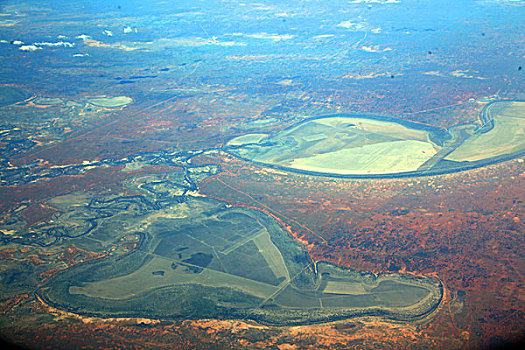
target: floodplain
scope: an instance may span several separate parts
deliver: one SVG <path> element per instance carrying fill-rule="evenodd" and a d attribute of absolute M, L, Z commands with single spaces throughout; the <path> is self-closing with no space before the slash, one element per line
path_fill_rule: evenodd
<path fill-rule="evenodd" d="M 137 211 L 143 201 L 138 197 L 127 203 L 128 213 L 122 213 L 124 202 L 117 198 L 110 201 L 97 201 L 98 213 L 106 212 L 106 218 L 97 219 L 87 213 L 75 215 L 75 226 L 82 226 L 80 217 L 96 222 L 88 233 L 78 238 L 78 245 L 107 246 L 115 241 L 135 240 L 136 248 L 127 253 L 117 251 L 102 259 L 80 264 L 57 275 L 39 293 L 50 304 L 81 314 L 104 316 L 187 318 L 192 317 L 217 317 L 250 318 L 263 323 L 282 325 L 314 323 L 365 315 L 378 315 L 401 320 L 418 319 L 435 310 L 442 297 L 442 287 L 439 281 L 429 278 L 418 278 L 393 274 L 378 275 L 361 273 L 321 262 L 314 263 L 302 246 L 298 243 L 271 218 L 255 210 L 231 207 L 209 199 L 186 198 L 183 202 L 169 205 L 163 209 L 166 215 L 149 214 L 147 208 Z M 120 214 L 108 218 L 107 213 L 119 203 Z M 121 237 L 107 234 L 115 231 L 122 232 Z M 71 202 L 71 198 L 65 198 L 61 202 Z M 78 198 L 80 208 L 84 199 Z"/>
<path fill-rule="evenodd" d="M 132 102 L 131 98 L 126 96 L 108 97 L 102 96 L 104 97 L 99 97 L 89 98 L 88 101 L 91 104 L 101 107 L 112 108 L 121 107 L 126 105 Z"/>
<path fill-rule="evenodd" d="M 475 134 L 469 138 L 460 146 L 448 155 L 445 159 L 458 162 L 469 161 L 467 162 L 480 161 L 489 158 L 500 157 L 505 155 L 522 151 L 525 149 L 525 102 L 521 101 L 502 102 L 488 105 L 484 112 L 488 115 L 488 119 L 493 121 L 494 125 L 488 132 Z"/>
<path fill-rule="evenodd" d="M 306 119 L 274 135 L 248 134 L 234 138 L 226 144 L 225 150 L 237 157 L 263 165 L 302 173 L 343 177 L 384 177 L 432 175 L 463 170 L 486 165 L 491 163 L 520 155 L 525 151 L 525 102 L 517 101 L 497 101 L 487 105 L 481 113 L 481 126 L 473 123 L 458 125 L 446 130 L 431 126 L 376 116 L 339 114 Z"/>

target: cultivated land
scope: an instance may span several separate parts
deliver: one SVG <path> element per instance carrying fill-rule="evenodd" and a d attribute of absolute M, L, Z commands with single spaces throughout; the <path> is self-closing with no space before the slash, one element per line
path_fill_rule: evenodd
<path fill-rule="evenodd" d="M 42 297 L 51 304 L 82 314 L 105 316 L 128 316 L 177 318 L 198 317 L 246 317 L 270 324 L 305 324 L 364 315 L 381 315 L 396 319 L 412 319 L 421 317 L 433 311 L 442 299 L 442 287 L 438 281 L 426 278 L 414 278 L 398 275 L 381 275 L 363 274 L 324 263 L 313 264 L 308 255 L 275 221 L 260 212 L 239 208 L 229 208 L 212 200 L 187 198 L 178 204 L 171 204 L 163 209 L 164 215 L 150 214 L 147 207 L 154 204 L 145 199 L 116 198 L 94 202 L 81 195 L 57 198 L 51 203 L 59 207 L 77 207 L 61 218 L 61 222 L 77 232 L 79 245 L 98 250 L 116 241 L 136 245 L 136 249 L 128 253 L 117 249 L 107 258 L 83 264 L 63 272 L 49 282 L 41 291 Z M 85 207 L 89 205 L 104 216 L 99 219 Z"/>
<path fill-rule="evenodd" d="M 411 175 L 416 176 L 452 172 L 489 164 L 502 159 L 519 155 L 525 150 L 525 102 L 515 101 L 502 101 L 489 104 L 482 112 L 481 118 L 483 123 L 481 127 L 471 124 L 460 125 L 446 130 L 374 116 L 354 116 L 347 114 L 307 119 L 275 135 L 249 134 L 234 138 L 228 142 L 225 149 L 238 157 L 264 165 L 304 173 L 334 176 L 353 177 Z"/>

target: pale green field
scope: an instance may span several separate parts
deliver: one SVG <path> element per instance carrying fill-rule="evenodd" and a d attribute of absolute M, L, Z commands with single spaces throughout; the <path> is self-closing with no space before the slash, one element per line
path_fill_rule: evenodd
<path fill-rule="evenodd" d="M 256 236 L 263 233 L 264 232 L 262 229 L 261 231 L 253 232 L 247 232 L 244 236 L 243 234 L 244 238 L 240 239 L 234 244 L 229 247 L 226 249 L 220 251 L 220 253 L 226 255 L 232 252 L 250 241 L 252 241 L 254 238 Z"/>
<path fill-rule="evenodd" d="M 209 269 L 205 269 L 199 273 L 193 273 L 189 271 L 182 265 L 178 264 L 174 270 L 171 266 L 173 261 L 165 258 L 155 257 L 151 261 L 132 273 L 127 275 L 115 278 L 93 282 L 88 282 L 81 286 L 73 286 L 68 290 L 72 294 L 83 294 L 92 297 L 98 297 L 110 299 L 121 299 L 126 298 L 161 287 L 172 285 L 194 283 L 215 287 L 228 287 L 238 289 L 250 294 L 264 298 L 268 297 L 276 291 L 277 287 L 264 283 L 218 271 Z M 155 275 L 151 273 L 157 271 L 164 271 L 164 275 Z"/>
<path fill-rule="evenodd" d="M 185 267 L 180 265 L 173 269 L 170 265 L 174 262 L 165 258 L 155 257 L 149 262 L 137 270 L 130 274 L 115 278 L 86 283 L 82 286 L 73 286 L 68 290 L 72 294 L 82 294 L 93 297 L 99 297 L 111 299 L 120 299 L 130 297 L 155 288 L 176 284 L 188 283 L 194 280 L 198 275 L 190 272 L 185 272 Z M 151 274 L 155 271 L 165 271 L 163 276 Z"/>
<path fill-rule="evenodd" d="M 410 139 L 428 142 L 428 132 L 423 130 L 412 129 L 397 123 L 370 119 L 356 118 L 347 118 L 336 117 L 332 118 L 317 119 L 316 123 L 324 124 L 336 128 L 343 130 L 353 126 L 346 126 L 349 124 L 356 124 L 353 128 L 357 128 L 372 133 L 376 133 L 402 139 Z"/>
<path fill-rule="evenodd" d="M 240 136 L 233 139 L 228 142 L 227 141 L 227 145 L 234 146 L 238 146 L 246 144 L 254 143 L 258 143 L 269 136 L 265 134 L 248 134 L 246 135 Z"/>
<path fill-rule="evenodd" d="M 525 102 L 514 102 L 512 103 L 502 103 L 492 106 L 490 112 L 494 121 L 494 128 L 487 133 L 475 135 L 466 140 L 463 144 L 445 158 L 446 160 L 457 161 L 475 161 L 498 156 L 515 152 L 525 149 Z"/>
<path fill-rule="evenodd" d="M 273 243 L 271 240 L 269 233 L 265 229 L 265 232 L 256 236 L 253 240 L 262 255 L 265 259 L 276 278 L 284 277 L 287 282 L 290 278 L 289 273 L 281 253 Z"/>
<path fill-rule="evenodd" d="M 234 139 L 234 144 L 242 146 L 244 141 L 248 141 L 246 148 L 240 147 L 235 152 L 246 158 L 262 163 L 273 164 L 301 170 L 346 175 L 386 174 L 415 171 L 424 163 L 437 153 L 441 148 L 430 140 L 428 131 L 410 128 L 394 122 L 362 118 L 342 117 L 331 117 L 310 120 L 282 132 L 267 139 L 271 142 L 271 146 L 259 145 L 254 144 L 258 141 L 258 134 L 246 135 L 239 139 Z"/>
<path fill-rule="evenodd" d="M 240 276 L 238 271 L 231 272 L 228 267 L 223 273 L 221 266 L 221 259 L 226 259 L 227 254 L 240 249 L 248 242 L 252 242 L 270 269 L 276 277 L 289 281 L 290 277 L 288 270 L 280 251 L 271 241 L 269 233 L 266 229 L 256 230 L 248 228 L 248 231 L 239 233 L 247 233 L 237 238 L 235 243 L 226 251 L 221 251 L 219 255 L 215 257 L 219 264 L 214 267 L 202 268 L 196 267 L 194 271 L 181 261 L 186 257 L 175 258 L 176 252 L 169 249 L 165 252 L 166 257 L 155 254 L 151 260 L 132 273 L 123 276 L 92 282 L 87 282 L 80 285 L 71 286 L 68 291 L 72 294 L 82 294 L 87 296 L 118 300 L 138 295 L 161 287 L 194 283 L 214 287 L 230 287 L 258 297 L 266 298 L 277 291 L 277 286 Z M 214 250 L 219 248 L 221 242 L 216 242 L 212 246 L 213 234 L 209 231 L 210 237 L 205 242 L 197 238 L 191 238 Z M 166 238 L 152 244 L 152 248 L 161 243 L 165 246 L 172 241 L 165 242 Z M 198 247 L 189 246 L 189 255 L 199 251 Z M 187 246 L 188 241 L 179 241 L 180 246 Z M 192 235 L 201 235 L 200 231 L 192 231 Z M 239 260 L 238 264 L 243 266 L 243 261 Z M 183 232 L 184 237 L 192 237 Z M 246 269 L 252 269 L 248 263 Z M 246 270 L 247 273 L 256 270 Z M 172 238 L 173 241 L 180 238 Z"/>
<path fill-rule="evenodd" d="M 38 97 L 35 101 L 36 104 L 45 105 L 54 105 L 58 104 L 63 103 L 63 100 L 59 98 L 54 98 Z"/>
<path fill-rule="evenodd" d="M 110 108 L 114 108 L 124 106 L 132 102 L 132 98 L 125 96 L 119 96 L 117 97 L 111 97 L 113 98 L 106 97 L 90 98 L 89 97 L 88 102 L 96 106 Z"/>
<path fill-rule="evenodd" d="M 315 134 L 303 136 L 303 139 L 308 142 L 318 141 L 327 139 L 328 137 L 328 136 L 322 133 L 317 133 L 319 134 Z"/>
<path fill-rule="evenodd" d="M 351 283 L 353 282 L 332 281 L 328 281 L 326 286 L 323 291 L 323 293 L 334 294 L 345 294 L 352 295 L 369 294 L 370 292 L 365 289 L 365 284 L 357 282 Z"/>
<path fill-rule="evenodd" d="M 240 290 L 252 295 L 263 298 L 267 298 L 279 289 L 275 286 L 261 282 L 256 281 L 242 277 L 208 269 L 203 270 L 193 282 L 196 283 L 214 287 L 228 287 Z"/>
<path fill-rule="evenodd" d="M 386 142 L 345 149 L 341 149 L 333 152 L 323 154 L 319 154 L 312 157 L 294 159 L 289 167 L 298 169 L 319 172 L 326 172 L 340 174 L 375 174 L 403 172 L 416 170 L 437 152 L 430 143 L 413 140 Z"/>
<path fill-rule="evenodd" d="M 516 102 L 504 103 L 500 103 L 495 105 L 492 109 L 492 113 L 504 117 L 512 117 L 525 118 L 525 102 L 515 101 Z M 501 108 L 493 108 L 499 106 Z"/>

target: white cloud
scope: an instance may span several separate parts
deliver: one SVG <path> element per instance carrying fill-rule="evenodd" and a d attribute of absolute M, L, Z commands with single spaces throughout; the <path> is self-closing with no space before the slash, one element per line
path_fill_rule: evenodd
<path fill-rule="evenodd" d="M 373 45 L 369 46 L 361 46 L 360 49 L 364 51 L 376 53 L 384 52 L 388 51 L 392 51 L 392 48 L 388 48 L 382 49 L 377 45 Z"/>
<path fill-rule="evenodd" d="M 151 46 L 157 48 L 167 47 L 184 46 L 202 46 L 206 45 L 229 46 L 244 46 L 247 44 L 233 41 L 221 41 L 216 37 L 209 39 L 198 37 L 194 37 L 192 38 L 188 38 L 166 39 L 160 39 L 153 41 Z"/>
<path fill-rule="evenodd" d="M 269 6 L 262 5 L 258 5 L 252 9 L 255 9 L 253 10 L 269 11 L 273 10 L 276 8 Z"/>
<path fill-rule="evenodd" d="M 113 36 L 113 35 L 112 31 L 108 30 L 104 30 L 103 33 L 105 35 L 109 36 Z"/>
<path fill-rule="evenodd" d="M 313 37 L 313 39 L 319 39 L 330 38 L 336 36 L 333 34 L 326 34 L 322 35 L 318 35 Z"/>
<path fill-rule="evenodd" d="M 478 2 L 485 3 L 483 2 L 492 3 L 498 3 L 514 5 L 524 5 L 523 2 L 523 0 L 478 0 Z"/>
<path fill-rule="evenodd" d="M 16 40 L 12 41 L 12 44 L 15 45 L 21 45 L 25 44 L 21 41 L 19 40 Z"/>
<path fill-rule="evenodd" d="M 351 1 L 351 3 L 358 3 L 375 4 L 385 4 L 400 3 L 400 1 L 398 0 L 353 0 L 355 1 Z"/>
<path fill-rule="evenodd" d="M 262 39 L 277 41 L 288 40 L 294 38 L 294 35 L 286 34 L 281 35 L 277 34 L 271 34 L 263 32 L 262 33 L 248 34 L 238 33 L 234 33 L 231 35 L 239 36 L 243 36 L 251 38 Z"/>
<path fill-rule="evenodd" d="M 19 49 L 23 51 L 31 51 L 29 52 L 35 51 L 41 49 L 41 47 L 38 47 L 34 45 L 24 45 L 19 47 Z"/>
<path fill-rule="evenodd" d="M 275 16 L 278 17 L 282 18 L 284 17 L 288 18 L 289 17 L 293 17 L 297 15 L 295 13 L 279 12 L 281 13 L 276 13 Z"/>
<path fill-rule="evenodd" d="M 337 24 L 337 27 L 348 29 L 354 31 L 359 31 L 366 30 L 368 26 L 366 23 L 367 22 L 358 22 L 350 20 L 347 20 Z"/>
<path fill-rule="evenodd" d="M 80 39 L 84 41 L 92 39 L 91 38 L 91 36 L 83 34 L 79 35 L 74 38 L 79 39 Z"/>
<path fill-rule="evenodd" d="M 222 41 L 215 37 L 210 39 L 199 37 L 189 37 L 185 38 L 168 39 L 164 38 L 155 40 L 148 42 L 125 42 L 105 43 L 100 41 L 90 40 L 84 42 L 89 46 L 93 47 L 117 49 L 128 51 L 141 50 L 160 50 L 166 48 L 185 46 L 188 47 L 195 47 L 208 45 L 225 46 L 246 46 L 246 43 L 233 41 Z"/>
<path fill-rule="evenodd" d="M 57 47 L 61 47 L 59 46 L 66 47 L 72 47 L 76 44 L 73 43 L 60 41 L 61 42 L 50 43 L 52 42 L 38 42 L 34 43 L 34 45 L 38 46 Z"/>

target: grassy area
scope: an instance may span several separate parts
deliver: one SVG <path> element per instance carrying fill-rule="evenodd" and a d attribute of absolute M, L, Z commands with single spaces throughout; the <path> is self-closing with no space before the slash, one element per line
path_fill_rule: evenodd
<path fill-rule="evenodd" d="M 265 134 L 248 134 L 246 135 L 240 136 L 233 139 L 228 142 L 227 145 L 232 146 L 238 146 L 246 144 L 254 143 L 258 143 L 269 136 Z"/>
<path fill-rule="evenodd" d="M 115 278 L 83 283 L 83 286 L 71 286 L 69 290 L 70 294 L 83 294 L 87 296 L 93 297 L 113 299 L 122 299 L 137 295 L 156 288 L 176 284 L 189 283 L 198 276 L 184 266 L 179 264 L 173 264 L 172 260 L 161 258 L 154 258 L 142 266 L 137 270 L 129 274 Z M 158 271 L 164 271 L 163 275 L 152 273 Z"/>
<path fill-rule="evenodd" d="M 352 295 L 365 294 L 369 292 L 366 289 L 364 284 L 360 282 L 340 281 L 328 281 L 325 288 L 324 287 L 323 293 L 334 294 L 345 294 Z"/>
<path fill-rule="evenodd" d="M 267 264 L 277 278 L 283 278 L 288 281 L 290 278 L 288 270 L 286 267 L 285 262 L 280 251 L 275 246 L 271 240 L 269 233 L 265 231 L 254 238 L 253 242 L 254 242 L 262 255 L 265 259 Z"/>
<path fill-rule="evenodd" d="M 290 286 L 288 286 L 276 297 L 274 302 L 278 305 L 288 308 L 320 308 L 320 303 L 319 299 L 315 293 L 311 291 L 303 292 L 305 291 L 300 291 Z"/>
<path fill-rule="evenodd" d="M 294 159 L 290 165 L 291 168 L 320 172 L 340 174 L 370 174 L 403 172 L 415 170 L 434 155 L 436 152 L 432 145 L 428 143 L 414 140 L 407 140 L 405 141 L 386 142 L 367 145 L 360 147 L 342 149 L 328 153 L 320 154 L 311 157 Z"/>
<path fill-rule="evenodd" d="M 277 291 L 277 287 L 261 282 L 246 278 L 208 269 L 206 269 L 196 278 L 194 282 L 199 284 L 216 287 L 227 287 L 242 291 L 250 295 L 264 298 L 268 297 Z"/>
<path fill-rule="evenodd" d="M 408 139 L 417 140 L 425 142 L 428 140 L 428 133 L 427 131 L 410 128 L 397 123 L 363 118 L 345 118 L 336 117 L 332 118 L 326 118 L 317 120 L 316 122 L 330 126 L 344 131 L 350 127 L 353 127 L 370 133 L 374 133 L 388 136 L 399 139 Z"/>
<path fill-rule="evenodd" d="M 403 307 L 417 304 L 435 293 L 433 285 L 424 285 L 416 280 L 412 281 L 404 279 L 398 275 L 391 275 L 377 276 L 361 274 L 349 270 L 345 270 L 329 264 L 319 264 L 319 270 L 325 283 L 321 284 L 319 292 L 324 306 L 333 308 L 364 307 L 378 307 L 378 306 L 390 308 Z"/>
<path fill-rule="evenodd" d="M 345 308 L 361 308 L 380 307 L 384 306 L 377 298 L 374 294 L 359 294 L 357 295 L 323 295 L 322 299 L 323 307 L 344 309 Z"/>
<path fill-rule="evenodd" d="M 54 98 L 38 97 L 34 102 L 35 104 L 44 105 L 55 105 L 60 104 L 64 102 L 62 99 L 58 98 Z"/>
<path fill-rule="evenodd" d="M 420 300 L 424 298 L 429 294 L 429 290 L 422 287 L 399 282 L 391 279 L 387 279 L 379 282 L 377 287 L 376 287 L 371 290 L 371 294 L 375 296 L 381 303 L 387 307 L 403 307 L 415 304 Z"/>
<path fill-rule="evenodd" d="M 106 97 L 90 98 L 89 97 L 88 102 L 96 106 L 108 108 L 112 108 L 121 107 L 131 103 L 132 101 L 133 100 L 129 97 L 125 96 L 120 96 L 116 97 Z"/>
<path fill-rule="evenodd" d="M 272 137 L 263 139 L 265 143 L 253 144 L 258 138 L 251 139 L 252 143 L 234 150 L 238 155 L 258 162 L 306 171 L 339 174 L 343 175 L 360 174 L 385 174 L 415 171 L 441 148 L 429 140 L 429 131 L 411 128 L 394 122 L 363 118 L 341 117 L 329 117 L 309 120 L 288 129 Z"/>

